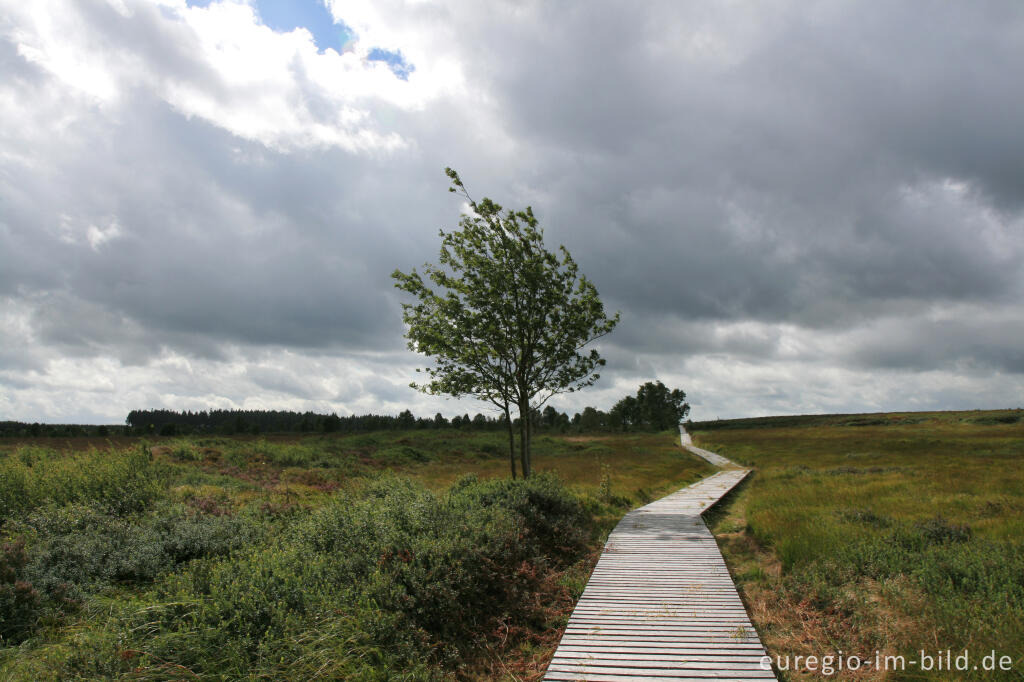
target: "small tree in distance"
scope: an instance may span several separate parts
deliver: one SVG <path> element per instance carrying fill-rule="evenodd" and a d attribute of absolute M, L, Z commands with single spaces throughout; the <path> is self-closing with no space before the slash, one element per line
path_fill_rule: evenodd
<path fill-rule="evenodd" d="M 685 401 L 686 393 L 678 389 L 669 390 L 661 381 L 643 383 L 639 388 L 635 397 L 627 396 L 614 405 L 610 413 L 612 423 L 626 431 L 631 427 L 659 430 L 675 428 L 689 412 L 690 406 Z"/>
<path fill-rule="evenodd" d="M 620 317 L 607 318 L 595 286 L 585 277 L 563 245 L 554 253 L 545 248 L 542 231 L 530 207 L 520 211 L 506 210 L 486 197 L 477 204 L 454 169 L 446 168 L 452 191 L 466 198 L 473 213 L 461 217 L 459 231 L 441 232 L 440 265 L 425 264 L 423 276 L 414 269 L 407 274 L 397 270 L 392 274 L 398 288 L 414 296 L 417 303 L 402 303 L 409 348 L 434 359 L 434 366 L 425 369 L 428 381 L 410 384 L 425 393 L 473 397 L 490 402 L 503 411 L 508 430 L 511 474 L 516 477 L 514 432 L 509 407 L 515 406 L 519 415 L 519 450 L 523 477 L 531 475 L 531 413 L 559 393 L 576 391 L 593 384 L 600 376 L 596 370 L 606 362 L 594 348 L 584 355 L 582 348 L 613 330 Z"/>

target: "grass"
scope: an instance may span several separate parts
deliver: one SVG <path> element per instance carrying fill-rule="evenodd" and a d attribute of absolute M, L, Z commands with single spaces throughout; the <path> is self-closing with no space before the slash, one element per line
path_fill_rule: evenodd
<path fill-rule="evenodd" d="M 626 510 L 706 476 L 712 468 L 680 450 L 674 433 L 537 437 L 533 463 L 539 474 L 526 483 L 508 481 L 506 441 L 501 433 L 449 430 L 350 435 L 130 439 L 6 440 L 0 443 L 0 540 L 0 679 L 132 678 L 163 679 L 197 676 L 226 678 L 465 679 L 538 679 L 611 527 Z"/>
<path fill-rule="evenodd" d="M 819 654 L 841 650 L 872 658 L 875 650 L 916 659 L 921 651 L 971 651 L 975 662 L 992 650 L 1012 657 L 1014 672 L 967 671 L 947 673 L 913 671 L 853 676 L 857 679 L 1022 679 L 1024 668 L 1024 425 L 1020 409 L 988 412 L 916 413 L 768 418 L 695 424 L 691 430 L 699 445 L 757 469 L 755 474 L 714 517 L 712 526 L 765 644 L 772 655 Z M 785 671 L 782 678 L 801 678 Z"/>

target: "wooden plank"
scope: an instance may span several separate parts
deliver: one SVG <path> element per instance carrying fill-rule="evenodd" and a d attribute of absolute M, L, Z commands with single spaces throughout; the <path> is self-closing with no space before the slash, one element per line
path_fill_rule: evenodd
<path fill-rule="evenodd" d="M 665 654 L 637 653 L 612 653 L 601 651 L 599 659 L 608 662 L 612 660 L 631 660 L 631 662 L 650 662 L 658 664 L 677 664 L 679 668 L 713 668 L 717 670 L 741 670 L 753 668 L 761 670 L 761 656 L 742 655 L 711 654 L 699 655 L 684 653 Z M 563 651 L 552 659 L 552 663 L 569 663 L 599 658 L 594 652 L 586 651 Z"/>
<path fill-rule="evenodd" d="M 740 682 L 755 680 L 775 679 L 771 672 L 766 670 L 768 676 L 763 676 L 757 673 L 749 673 L 745 671 L 724 671 L 718 672 L 706 671 L 704 675 L 693 674 L 698 671 L 681 671 L 659 675 L 657 671 L 604 673 L 593 671 L 553 671 L 545 679 L 557 681 L 612 682 L 665 682 L 670 679 L 676 682 L 706 682 L 710 679 L 717 680 L 729 680 Z"/>
<path fill-rule="evenodd" d="M 726 674 L 716 678 L 700 677 L 692 677 L 681 673 L 672 677 L 657 677 L 642 675 L 600 675 L 593 673 L 565 673 L 558 671 L 552 671 L 551 675 L 546 675 L 544 679 L 556 682 L 664 682 L 671 680 L 675 682 L 706 682 L 710 679 L 727 680 L 734 682 L 739 682 L 759 678 L 742 677 Z M 763 679 L 776 679 L 772 677 Z"/>
<path fill-rule="evenodd" d="M 553 672 L 569 672 L 595 674 L 618 674 L 622 675 L 637 674 L 648 676 L 655 676 L 672 679 L 681 673 L 689 677 L 710 678 L 719 678 L 724 675 L 758 679 L 775 679 L 772 671 L 756 668 L 739 670 L 733 669 L 697 668 L 681 668 L 670 664 L 664 667 L 655 667 L 646 662 L 641 662 L 639 666 L 595 664 L 591 663 L 570 664 L 554 663 L 547 669 Z"/>
<path fill-rule="evenodd" d="M 587 680 L 595 682 L 732 679 L 739 680 L 775 680 L 772 670 L 763 670 L 764 649 L 748 617 L 714 539 L 700 515 L 750 473 L 721 456 L 693 447 L 681 430 L 684 447 L 717 465 L 731 468 L 626 514 L 610 535 L 593 574 L 575 608 L 545 676 L 545 680 Z"/>
<path fill-rule="evenodd" d="M 649 660 L 660 663 L 677 663 L 686 666 L 718 667 L 723 670 L 736 670 L 753 667 L 757 668 L 761 667 L 761 657 L 754 655 L 736 655 L 707 653 L 703 654 L 689 653 L 616 653 L 605 651 L 600 651 L 600 660 Z M 572 662 L 581 659 L 596 659 L 595 651 L 562 651 L 551 660 L 563 663 Z"/>
<path fill-rule="evenodd" d="M 666 646 L 655 646 L 615 645 L 614 643 L 602 646 L 594 645 L 581 645 L 568 643 L 559 647 L 559 656 L 566 655 L 573 653 L 608 656 L 612 658 L 616 655 L 645 658 L 656 660 L 660 657 L 668 656 L 689 657 L 713 656 L 725 659 L 738 659 L 745 660 L 750 659 L 761 661 L 763 657 L 761 649 L 752 648 L 727 650 L 708 648 L 698 644 Z"/>

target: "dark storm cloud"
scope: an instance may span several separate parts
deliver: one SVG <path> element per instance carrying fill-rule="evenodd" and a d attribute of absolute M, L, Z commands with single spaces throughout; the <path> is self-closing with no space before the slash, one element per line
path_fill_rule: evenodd
<path fill-rule="evenodd" d="M 875 326 L 871 335 L 867 335 L 851 352 L 852 359 L 866 368 L 903 368 L 923 371 L 939 369 L 955 369 L 965 372 L 984 372 L 991 371 L 1014 374 L 1024 373 L 1024 346 L 1019 342 L 1024 336 L 1024 321 L 1017 319 L 1006 320 L 978 319 L 971 320 L 950 319 L 937 321 L 921 320 L 882 323 Z"/>
<path fill-rule="evenodd" d="M 671 317 L 646 316 L 637 317 L 628 313 L 623 316 L 620 328 L 605 344 L 616 350 L 609 350 L 609 354 L 626 356 L 639 353 L 651 356 L 710 353 L 723 353 L 746 358 L 771 358 L 777 356 L 780 350 L 781 333 L 777 328 L 761 325 L 742 324 L 737 326 L 727 327 L 695 321 L 684 321 Z"/>
<path fill-rule="evenodd" d="M 1019 36 L 1021 13 L 1013 8 L 946 6 L 922 16 L 919 7 L 886 6 L 886 11 L 867 11 L 859 4 L 829 4 L 808 13 L 800 6 L 726 65 L 695 63 L 664 42 L 666 26 L 680 29 L 679 43 L 685 44 L 693 7 L 679 3 L 659 9 L 674 17 L 644 17 L 625 7 L 601 15 L 558 6 L 534 35 L 532 23 L 484 39 L 499 42 L 479 64 L 479 72 L 492 74 L 515 133 L 575 160 L 550 193 L 563 202 L 555 219 L 584 244 L 580 249 L 610 273 L 609 292 L 629 304 L 688 317 L 747 318 L 827 324 L 827 319 L 807 319 L 823 298 L 852 310 L 871 300 L 1007 300 L 1019 291 L 1021 239 L 1012 229 L 1024 192 L 1024 137 L 1017 122 L 1024 113 L 1024 92 L 1015 85 L 1024 56 Z M 976 234 L 972 215 L 982 209 L 1002 210 L 1008 251 L 1000 254 Z M 963 209 L 935 190 L 948 178 L 966 184 L 976 204 Z M 521 42 L 523 58 L 509 63 L 500 57 Z M 918 205 L 914 192 L 933 192 Z M 578 28 L 568 40 L 562 31 L 566 25 Z M 634 49 L 608 49 L 623 43 Z"/>
<path fill-rule="evenodd" d="M 321 387 L 297 377 L 292 373 L 277 368 L 257 367 L 246 368 L 246 375 L 253 383 L 262 388 L 276 392 L 284 393 L 307 399 L 320 399 L 329 398 Z"/>
<path fill-rule="evenodd" d="M 402 246 L 389 246 L 387 228 L 375 225 L 370 207 L 358 205 L 365 193 L 357 172 L 330 172 L 333 162 L 343 166 L 347 159 L 327 153 L 302 164 L 202 124 L 189 123 L 156 101 L 135 100 L 137 116 L 57 142 L 48 151 L 46 177 L 21 179 L 17 201 L 6 200 L 7 245 L 12 267 L 8 290 L 60 292 L 59 307 L 47 302 L 38 315 L 43 339 L 66 346 L 108 347 L 129 341 L 121 327 L 129 320 L 146 329 L 148 336 L 188 334 L 228 342 L 316 347 L 400 347 L 400 330 L 388 279 L 391 255 L 402 253 Z M 118 234 L 92 249 L 85 232 L 93 223 L 107 229 L 109 221 L 116 221 Z M 231 159 L 249 153 L 265 157 L 254 167 Z M 91 144 L 94 136 L 106 140 L 104 145 Z M 61 233 L 62 221 L 73 234 Z"/>

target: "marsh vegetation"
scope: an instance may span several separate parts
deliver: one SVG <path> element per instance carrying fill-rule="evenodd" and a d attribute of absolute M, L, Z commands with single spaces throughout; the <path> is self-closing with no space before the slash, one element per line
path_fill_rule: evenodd
<path fill-rule="evenodd" d="M 713 527 L 762 638 L 771 653 L 815 655 L 839 650 L 871 657 L 875 650 L 914 657 L 922 650 L 969 650 L 979 657 L 993 650 L 1012 657 L 1018 680 L 1024 665 L 1024 413 L 1019 410 L 1000 411 L 818 416 L 719 421 L 693 425 L 692 432 L 699 445 L 757 469 L 756 474 L 715 516 Z M 947 680 L 986 676 L 974 670 L 949 674 Z M 1007 672 L 996 672 L 992 679 L 1004 679 Z"/>
<path fill-rule="evenodd" d="M 201 676 L 237 678 L 431 679 L 537 677 L 586 580 L 604 535 L 625 510 L 703 477 L 711 469 L 678 449 L 673 434 L 539 436 L 534 443 L 538 474 L 527 480 L 508 481 L 504 434 L 440 429 L 427 432 L 381 432 L 346 436 L 198 437 L 109 442 L 99 439 L 68 439 L 60 449 L 7 440 L 0 455 L 3 548 L 0 566 L 0 678 L 25 680 L 110 677 L 161 679 Z"/>

